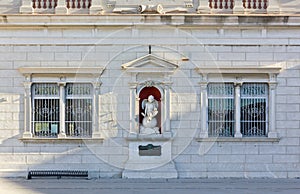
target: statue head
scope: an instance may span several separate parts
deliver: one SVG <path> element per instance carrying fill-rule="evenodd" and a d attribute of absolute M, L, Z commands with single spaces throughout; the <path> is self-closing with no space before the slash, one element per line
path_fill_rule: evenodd
<path fill-rule="evenodd" d="M 154 100 L 154 96 L 150 95 L 148 96 L 148 100 L 151 104 Z"/>

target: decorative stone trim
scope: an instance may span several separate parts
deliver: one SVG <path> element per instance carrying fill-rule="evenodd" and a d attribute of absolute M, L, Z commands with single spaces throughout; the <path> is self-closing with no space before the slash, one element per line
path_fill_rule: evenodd
<path fill-rule="evenodd" d="M 281 68 L 282 67 L 258 67 L 248 66 L 250 67 L 244 66 L 240 66 L 228 67 L 224 66 L 220 67 L 216 66 L 214 67 L 210 67 L 202 66 L 204 67 L 199 67 L 195 69 L 199 74 L 241 74 L 277 74 L 280 72 Z"/>
<path fill-rule="evenodd" d="M 29 144 L 37 143 L 35 144 L 43 143 L 47 143 L 51 144 L 56 143 L 54 144 L 61 143 L 63 144 L 68 143 L 73 143 L 71 144 L 77 143 L 81 144 L 92 143 L 102 143 L 104 139 L 105 138 L 27 138 L 23 137 L 23 138 L 18 139 L 24 143 L 31 143 Z"/>
<path fill-rule="evenodd" d="M 265 142 L 278 143 L 280 140 L 280 138 L 276 138 L 258 137 L 257 138 L 255 137 L 235 138 L 228 137 L 228 138 L 221 137 L 217 137 L 213 138 L 196 138 L 194 139 L 198 142 Z"/>
<path fill-rule="evenodd" d="M 25 75 L 26 74 L 68 74 L 88 74 L 96 76 L 100 76 L 103 72 L 104 68 L 102 67 L 81 67 L 75 68 L 77 67 L 21 67 L 20 69 L 19 67 L 19 72 Z"/>
<path fill-rule="evenodd" d="M 166 132 L 162 134 L 157 134 L 143 135 L 132 133 L 128 134 L 128 135 L 125 139 L 129 141 L 168 141 L 173 138 L 171 132 Z"/>
<path fill-rule="evenodd" d="M 157 56 L 150 54 L 144 56 L 129 62 L 122 65 L 122 69 L 129 71 L 127 72 L 146 73 L 155 73 L 153 72 L 161 73 L 165 73 L 172 74 L 178 67 L 178 65 L 170 62 Z M 147 67 L 143 66 L 146 64 L 150 64 L 151 66 L 152 67 Z"/>

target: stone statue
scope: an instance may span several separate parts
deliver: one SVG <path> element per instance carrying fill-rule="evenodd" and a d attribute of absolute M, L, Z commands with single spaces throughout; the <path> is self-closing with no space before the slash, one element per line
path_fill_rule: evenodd
<path fill-rule="evenodd" d="M 157 120 L 155 117 L 157 116 L 158 112 L 158 101 L 154 99 L 154 96 L 150 95 L 149 94 L 148 98 L 143 100 L 142 103 L 142 109 L 145 111 L 141 113 L 143 116 L 142 125 L 140 129 L 140 133 L 143 134 L 159 134 L 159 127 L 157 127 Z"/>

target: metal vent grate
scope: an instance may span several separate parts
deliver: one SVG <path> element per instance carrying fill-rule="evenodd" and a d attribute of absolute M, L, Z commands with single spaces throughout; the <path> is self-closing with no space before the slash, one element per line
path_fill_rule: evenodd
<path fill-rule="evenodd" d="M 56 176 L 59 180 L 62 177 L 88 177 L 88 171 L 76 170 L 31 170 L 33 171 L 29 171 L 28 174 L 27 179 L 31 179 L 34 176 L 39 177 L 43 177 Z"/>

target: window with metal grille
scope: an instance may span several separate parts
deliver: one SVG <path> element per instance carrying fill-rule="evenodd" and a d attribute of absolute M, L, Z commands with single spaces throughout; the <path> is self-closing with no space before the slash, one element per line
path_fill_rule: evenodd
<path fill-rule="evenodd" d="M 66 84 L 66 104 L 65 113 L 66 117 L 65 126 L 67 136 L 80 136 L 82 137 L 91 136 L 92 132 L 92 84 L 81 84 L 77 83 L 75 84 Z"/>
<path fill-rule="evenodd" d="M 241 88 L 241 133 L 245 136 L 266 136 L 267 122 L 268 114 L 267 116 L 268 93 L 268 85 L 264 83 L 244 83 Z"/>
<path fill-rule="evenodd" d="M 33 84 L 32 89 L 33 98 L 32 103 L 32 124 L 33 132 L 35 136 L 46 137 L 56 137 L 59 132 L 59 125 L 60 121 L 59 112 L 59 100 L 60 96 L 59 92 L 59 88 L 57 84 L 45 83 L 41 83 L 37 84 Z"/>
<path fill-rule="evenodd" d="M 67 83 L 66 86 L 60 86 L 56 83 L 36 83 L 32 85 L 32 127 L 34 136 L 41 137 L 57 137 L 65 127 L 65 135 L 71 137 L 91 137 L 92 133 L 92 114 L 93 105 L 92 84 L 82 83 Z"/>
<path fill-rule="evenodd" d="M 208 136 L 225 136 L 229 137 L 234 135 L 234 105 L 235 107 L 234 98 L 234 85 L 231 83 L 212 83 L 208 85 Z"/>

